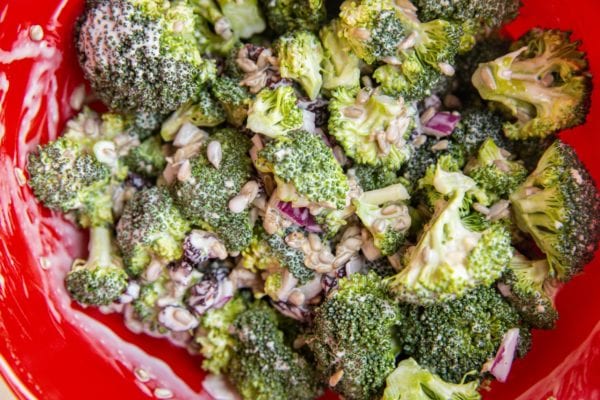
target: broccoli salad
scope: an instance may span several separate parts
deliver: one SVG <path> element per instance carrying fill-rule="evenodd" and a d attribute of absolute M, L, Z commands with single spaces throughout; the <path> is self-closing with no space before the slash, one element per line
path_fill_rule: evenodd
<path fill-rule="evenodd" d="M 244 400 L 313 400 L 329 388 L 349 400 L 480 399 L 480 389 L 494 379 L 505 382 L 514 358 L 525 356 L 531 343 L 531 329 L 553 329 L 559 316 L 554 300 L 558 289 L 581 271 L 592 258 L 600 237 L 600 198 L 593 179 L 572 148 L 556 134 L 586 122 L 592 86 L 586 56 L 566 31 L 534 28 L 516 40 L 502 35 L 499 29 L 518 15 L 519 0 L 344 0 L 340 5 L 317 0 L 88 0 L 75 30 L 80 65 L 104 112 L 86 106 L 68 122 L 62 136 L 28 155 L 29 184 L 38 200 L 89 230 L 89 257 L 75 262 L 65 278 L 65 288 L 76 303 L 122 314 L 126 325 L 137 332 L 160 337 L 203 357 L 203 369 L 226 378 Z"/>

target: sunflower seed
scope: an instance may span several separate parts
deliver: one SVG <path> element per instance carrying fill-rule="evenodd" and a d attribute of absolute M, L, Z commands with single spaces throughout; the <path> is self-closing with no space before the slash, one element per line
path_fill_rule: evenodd
<path fill-rule="evenodd" d="M 185 160 L 180 166 L 178 171 L 177 173 L 177 177 L 178 181 L 183 182 L 187 181 L 191 176 L 191 165 L 189 161 L 190 160 Z"/>
<path fill-rule="evenodd" d="M 397 206 L 392 204 L 385 207 L 381 210 L 381 214 L 387 216 L 395 214 L 399 210 Z"/>
<path fill-rule="evenodd" d="M 145 383 L 150 381 L 152 379 L 151 378 L 148 372 L 145 370 L 141 368 L 136 368 L 134 371 L 136 378 L 139 382 Z"/>
<path fill-rule="evenodd" d="M 443 75 L 450 76 L 450 77 L 455 75 L 455 68 L 451 65 L 449 63 L 441 62 L 437 64 L 439 68 Z"/>
<path fill-rule="evenodd" d="M 207 157 L 210 163 L 217 169 L 219 169 L 222 158 L 222 150 L 220 142 L 216 141 L 211 141 L 207 147 Z"/>
<path fill-rule="evenodd" d="M 348 106 L 350 107 L 345 107 L 342 111 L 342 112 L 345 117 L 352 118 L 358 118 L 362 116 L 364 112 L 365 111 L 361 108 L 354 106 Z"/>
<path fill-rule="evenodd" d="M 310 246 L 310 248 L 314 251 L 320 251 L 323 247 L 320 239 L 319 236 L 313 233 L 308 234 L 308 239 Z"/>
<path fill-rule="evenodd" d="M 352 35 L 356 38 L 360 40 L 369 40 L 371 36 L 371 33 L 368 29 L 364 28 L 354 28 L 352 32 Z"/>
<path fill-rule="evenodd" d="M 496 85 L 495 79 L 491 70 L 489 67 L 486 66 L 480 69 L 480 75 L 481 79 L 488 89 L 492 90 L 496 90 L 497 88 L 497 83 Z"/>
<path fill-rule="evenodd" d="M 248 199 L 248 203 L 251 203 L 257 196 L 259 192 L 259 186 L 257 182 L 253 180 L 250 180 L 242 187 L 239 194 L 242 196 L 244 196 Z"/>
<path fill-rule="evenodd" d="M 289 302 L 293 305 L 297 306 L 301 306 L 305 301 L 305 296 L 299 289 L 295 289 L 289 294 L 288 298 L 288 302 Z"/>
<path fill-rule="evenodd" d="M 31 39 L 31 40 L 39 42 L 40 41 L 44 38 L 44 32 L 43 28 L 39 25 L 34 25 L 30 27 L 29 31 L 29 35 Z"/>
<path fill-rule="evenodd" d="M 154 396 L 159 399 L 171 399 L 173 396 L 173 394 L 171 390 L 164 388 L 156 388 L 154 391 Z"/>
<path fill-rule="evenodd" d="M 249 203 L 247 196 L 239 195 L 234 197 L 229 201 L 228 206 L 229 210 L 234 213 L 241 213 L 248 207 Z"/>
<path fill-rule="evenodd" d="M 435 144 L 436 145 L 431 146 L 431 150 L 434 151 L 440 151 L 448 149 L 449 145 L 449 141 L 447 140 L 440 140 L 440 141 Z"/>
<path fill-rule="evenodd" d="M 14 174 L 17 182 L 19 186 L 24 187 L 27 182 L 24 172 L 21 168 L 15 167 L 14 170 Z"/>
<path fill-rule="evenodd" d="M 329 382 L 328 382 L 330 387 L 335 387 L 340 381 L 343 377 L 344 373 L 344 370 L 342 369 L 336 372 L 329 378 Z"/>

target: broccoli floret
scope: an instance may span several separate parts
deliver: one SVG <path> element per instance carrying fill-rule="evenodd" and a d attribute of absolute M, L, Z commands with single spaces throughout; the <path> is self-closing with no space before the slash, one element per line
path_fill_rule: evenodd
<path fill-rule="evenodd" d="M 247 309 L 247 300 L 241 295 L 237 295 L 221 308 L 208 310 L 200 320 L 200 328 L 194 340 L 202 347 L 200 351 L 204 359 L 201 366 L 206 370 L 216 374 L 222 373 L 227 367 L 230 361 L 234 356 L 235 339 L 230 334 L 230 327 L 238 316 Z"/>
<path fill-rule="evenodd" d="M 388 187 L 368 192 L 363 193 L 360 197 L 353 200 L 357 215 L 365 226 L 373 236 L 375 246 L 379 249 L 382 255 L 386 256 L 396 253 L 404 243 L 406 235 L 411 225 L 411 220 L 408 208 L 403 202 L 410 198 L 406 189 L 402 184 L 399 183 Z"/>
<path fill-rule="evenodd" d="M 520 0 L 455 0 L 444 2 L 433 0 L 415 0 L 414 3 L 418 10 L 419 19 L 423 21 L 430 21 L 436 19 L 441 19 L 470 24 L 477 28 L 477 31 L 481 31 L 485 28 L 491 30 L 498 28 L 516 17 L 521 3 Z"/>
<path fill-rule="evenodd" d="M 217 233 L 224 242 L 229 252 L 242 251 L 251 241 L 252 229 L 249 212 L 247 209 L 237 213 L 231 211 L 228 205 L 230 200 L 239 194 L 242 188 L 250 179 L 252 175 L 252 165 L 248 152 L 251 146 L 249 139 L 236 130 L 225 128 L 217 131 L 210 136 L 207 142 L 200 150 L 199 154 L 190 159 L 191 167 L 191 178 L 184 181 L 175 180 L 170 187 L 175 202 L 192 224 Z M 213 156 L 209 159 L 207 152 L 209 147 L 217 148 L 221 158 L 217 168 L 210 160 L 217 161 Z"/>
<path fill-rule="evenodd" d="M 488 138 L 483 143 L 478 152 L 477 157 L 469 161 L 465 168 L 465 173 L 469 176 L 474 179 L 478 186 L 487 192 L 491 197 L 496 199 L 505 197 L 511 193 L 524 181 L 528 174 L 527 170 L 521 162 L 517 161 L 511 161 L 508 154 L 496 145 L 492 139 Z"/>
<path fill-rule="evenodd" d="M 123 162 L 129 169 L 130 172 L 134 172 L 144 177 L 158 177 L 162 172 L 166 165 L 165 155 L 163 151 L 163 144 L 159 136 L 153 136 L 143 141 L 140 145 L 130 150 L 128 154 L 124 157 Z"/>
<path fill-rule="evenodd" d="M 397 272 L 389 261 L 388 257 L 381 257 L 377 259 L 370 261 L 367 260 L 365 264 L 365 268 L 367 271 L 371 271 L 378 275 L 379 277 L 384 278 L 394 275 Z"/>
<path fill-rule="evenodd" d="M 289 346 L 280 327 L 279 318 L 276 312 L 265 303 L 258 301 L 249 306 L 248 309 L 239 314 L 232 325 L 233 336 L 235 340 L 234 354 L 227 368 L 228 376 L 244 400 L 269 400 L 273 399 L 306 400 L 312 400 L 320 394 L 319 386 L 313 369 L 306 360 Z"/>
<path fill-rule="evenodd" d="M 326 382 L 328 381 L 335 391 L 349 399 L 366 400 L 377 398 L 384 388 L 386 376 L 394 370 L 396 353 L 399 349 L 393 338 L 394 327 L 399 323 L 400 312 L 385 286 L 377 275 L 371 273 L 367 275 L 355 274 L 340 280 L 338 288 L 330 293 L 322 305 L 317 308 L 314 323 L 314 331 L 308 338 L 307 342 L 314 355 L 318 372 Z"/>
<path fill-rule="evenodd" d="M 493 61 L 481 65 L 473 75 L 472 82 L 484 99 L 498 103 L 511 114 L 516 122 L 505 122 L 504 129 L 506 136 L 512 139 L 543 138 L 560 130 L 576 126 L 584 122 L 589 109 L 591 86 L 591 78 L 587 72 L 588 65 L 584 53 L 577 50 L 579 43 L 570 41 L 570 33 L 556 30 L 533 29 L 510 47 L 512 52 Z"/>
<path fill-rule="evenodd" d="M 281 34 L 298 29 L 306 29 L 312 31 L 317 31 L 326 20 L 326 2 L 322 0 L 261 0 L 267 19 L 270 28 L 278 34 Z"/>
<path fill-rule="evenodd" d="M 76 260 L 73 264 L 71 271 L 66 275 L 65 285 L 71 297 L 81 304 L 97 306 L 107 305 L 116 300 L 126 289 L 128 279 L 112 237 L 112 228 L 102 227 L 94 227 L 90 230 L 89 255 L 87 260 Z"/>
<path fill-rule="evenodd" d="M 311 100 L 315 100 L 319 94 L 323 83 L 321 72 L 321 64 L 323 60 L 323 49 L 320 40 L 314 33 L 304 30 L 298 30 L 286 34 L 278 38 L 275 44 L 275 48 L 279 61 L 279 70 L 281 77 L 288 78 L 297 82 L 301 85 L 307 95 Z"/>
<path fill-rule="evenodd" d="M 482 398 L 478 390 L 479 381 L 455 384 L 447 382 L 419 365 L 414 359 L 410 358 L 400 362 L 395 370 L 386 378 L 386 386 L 382 400 L 401 400 L 405 399 L 416 400 L 429 400 L 433 399 L 456 400 L 478 400 Z"/>
<path fill-rule="evenodd" d="M 552 329 L 559 317 L 558 313 L 554 305 L 555 285 L 548 279 L 549 273 L 549 268 L 547 260 L 530 260 L 520 254 L 516 253 L 512 259 L 498 286 L 500 291 L 513 306 L 525 321 L 535 328 Z"/>
<path fill-rule="evenodd" d="M 234 34 L 243 39 L 247 39 L 256 34 L 263 32 L 266 28 L 266 24 L 261 11 L 257 0 L 217 0 L 222 12 L 229 22 Z"/>
<path fill-rule="evenodd" d="M 266 238 L 266 242 L 269 246 L 270 252 L 276 259 L 280 266 L 286 268 L 298 281 L 298 285 L 301 286 L 312 280 L 315 276 L 314 271 L 306 267 L 304 260 L 304 253 L 300 250 L 291 247 L 286 244 L 283 237 L 275 234 Z M 294 231 L 292 230 L 288 230 L 286 234 Z"/>
<path fill-rule="evenodd" d="M 191 7 L 183 0 L 166 3 L 153 0 L 142 3 L 129 0 L 97 0 L 87 2 L 87 7 L 79 23 L 77 45 L 80 61 L 86 77 L 100 99 L 112 109 L 128 111 L 170 112 L 190 100 L 197 94 L 202 84 L 214 78 L 217 71 L 213 61 L 202 58 L 195 30 L 199 22 Z"/>
<path fill-rule="evenodd" d="M 163 273 L 158 279 L 146 283 L 141 286 L 139 295 L 132 304 L 135 317 L 140 321 L 150 327 L 151 330 L 165 330 L 160 328 L 158 322 L 158 316 L 160 309 L 157 304 L 158 300 L 166 296 L 168 292 L 167 283 L 168 285 L 168 279 L 167 275 Z"/>
<path fill-rule="evenodd" d="M 403 97 L 407 100 L 419 100 L 431 93 L 432 88 L 437 85 L 442 74 L 453 75 L 454 71 L 452 65 L 461 42 L 462 32 L 461 26 L 441 19 L 421 24 L 414 16 L 414 7 L 400 7 L 392 0 L 347 0 L 341 6 L 340 20 L 343 34 L 358 57 L 370 64 L 380 61 L 387 63 L 376 69 L 373 76 L 387 93 Z"/>
<path fill-rule="evenodd" d="M 49 208 L 66 212 L 84 209 L 88 199 L 93 197 L 97 193 L 103 191 L 110 183 L 111 171 L 109 167 L 97 160 L 95 156 L 86 151 L 79 141 L 64 136 L 39 148 L 37 154 L 33 153 L 29 155 L 27 168 L 30 176 L 29 183 L 36 197 L 40 200 Z"/>
<path fill-rule="evenodd" d="M 402 351 L 404 355 L 414 358 L 421 366 L 438 375 L 445 381 L 459 383 L 467 373 L 474 371 L 479 372 L 485 362 L 495 356 L 505 333 L 512 328 L 520 328 L 519 356 L 523 356 L 527 352 L 530 342 L 530 333 L 528 328 L 521 323 L 519 315 L 502 297 L 494 288 L 481 287 L 467 293 L 462 298 L 427 307 L 411 306 L 404 306 L 402 324 L 398 332 L 398 337 L 402 342 Z"/>
<path fill-rule="evenodd" d="M 327 208 L 340 209 L 346 205 L 346 199 L 349 187 L 347 178 L 332 152 L 320 136 L 302 130 L 298 130 L 267 144 L 264 149 L 260 151 L 256 166 L 262 172 L 267 173 L 271 172 L 275 175 L 279 197 L 282 201 L 293 202 L 298 201 L 301 196 L 310 202 Z"/>
<path fill-rule="evenodd" d="M 476 188 L 474 181 L 458 172 L 446 172 L 438 164 L 433 184 L 437 191 L 444 196 L 450 196 L 448 200 L 441 198 L 436 202 L 436 212 L 424 230 L 416 245 L 406 252 L 404 262 L 405 268 L 394 277 L 388 278 L 392 290 L 398 298 L 404 301 L 424 305 L 449 300 L 463 295 L 470 289 L 481 285 L 488 286 L 499 278 L 512 257 L 512 248 L 510 244 L 510 234 L 501 222 L 488 223 L 480 218 L 471 218 L 462 211 L 467 193 Z"/>
<path fill-rule="evenodd" d="M 146 112 L 136 112 L 132 119 L 131 124 L 128 128 L 128 133 L 137 137 L 142 141 L 159 132 L 162 124 L 166 116 L 160 113 Z"/>
<path fill-rule="evenodd" d="M 403 179 L 399 177 L 395 171 L 380 167 L 376 167 L 365 164 L 357 164 L 349 171 L 356 179 L 363 191 L 370 191 L 383 188 L 398 183 L 402 183 Z"/>
<path fill-rule="evenodd" d="M 225 111 L 227 120 L 231 124 L 235 126 L 239 126 L 243 125 L 248 113 L 249 104 L 251 103 L 251 97 L 246 88 L 240 85 L 238 80 L 223 76 L 215 80 L 211 88 L 211 92 L 216 99 L 218 100 Z"/>
<path fill-rule="evenodd" d="M 349 45 L 346 40 L 341 34 L 339 20 L 335 19 L 321 29 L 319 33 L 324 52 L 323 67 L 323 89 L 332 90 L 341 87 L 351 89 L 360 86 L 360 59 L 350 50 Z"/>
<path fill-rule="evenodd" d="M 250 106 L 246 127 L 254 132 L 263 134 L 269 137 L 274 138 L 285 135 L 289 132 L 303 127 L 303 112 L 297 105 L 297 98 L 294 89 L 289 86 L 280 86 L 273 90 L 266 88 L 260 91 Z"/>
<path fill-rule="evenodd" d="M 133 197 L 126 205 L 117 226 L 117 242 L 123 254 L 124 261 L 129 273 L 134 276 L 141 275 L 153 260 L 159 260 L 165 264 L 180 258 L 183 252 L 182 247 L 183 240 L 190 227 L 189 223 L 175 206 L 171 197 L 166 189 L 153 187 L 136 192 Z"/>
<path fill-rule="evenodd" d="M 344 149 L 346 155 L 359 163 L 382 167 L 392 170 L 396 170 L 409 158 L 410 150 L 406 140 L 410 134 L 414 123 L 414 112 L 412 108 L 406 106 L 402 100 L 381 94 L 379 90 L 371 91 L 367 89 L 357 90 L 349 90 L 341 88 L 334 91 L 329 106 L 329 110 L 331 114 L 328 125 L 329 133 L 334 136 Z"/>
<path fill-rule="evenodd" d="M 226 114 L 224 109 L 218 101 L 207 91 L 202 91 L 194 101 L 185 104 L 180 107 L 168 118 L 163 123 L 161 129 L 161 136 L 166 141 L 172 141 L 175 137 L 179 130 L 184 124 L 189 123 L 199 127 L 214 127 L 226 121 Z"/>
<path fill-rule="evenodd" d="M 510 197 L 516 222 L 521 230 L 530 234 L 538 246 L 547 256 L 550 271 L 548 276 L 564 281 L 568 280 L 583 268 L 592 258 L 600 237 L 600 197 L 591 176 L 570 146 L 557 140 L 544 153 L 535 170 L 526 180 Z"/>

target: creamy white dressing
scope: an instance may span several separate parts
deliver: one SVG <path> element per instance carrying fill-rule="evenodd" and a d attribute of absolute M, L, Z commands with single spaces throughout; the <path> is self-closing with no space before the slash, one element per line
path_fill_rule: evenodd
<path fill-rule="evenodd" d="M 14 160 L 0 153 L 0 173 L 3 177 L 0 182 L 0 223 L 9 234 L 18 229 L 28 238 L 29 255 L 39 261 L 39 274 L 52 316 L 58 325 L 64 320 L 76 327 L 94 342 L 94 348 L 109 361 L 121 363 L 132 371 L 141 368 L 148 373 L 149 379 L 145 382 L 135 381 L 141 391 L 151 397 L 157 393 L 172 392 L 173 398 L 207 400 L 211 398 L 208 394 L 198 392 L 189 387 L 165 362 L 148 354 L 137 346 L 122 339 L 102 323 L 71 307 L 71 301 L 64 289 L 63 280 L 74 258 L 80 256 L 85 246 L 73 225 L 58 214 L 42 217 L 35 199 L 21 187 L 14 172 L 15 168 L 25 169 L 27 154 L 39 144 L 43 130 L 47 129 L 49 140 L 56 138 L 59 131 L 58 121 L 62 107 L 68 107 L 72 93 L 63 93 L 60 97 L 56 74 L 63 60 L 62 53 L 45 40 L 34 42 L 29 37 L 29 31 L 25 29 L 9 50 L 0 49 L 0 64 L 16 63 L 22 60 L 35 60 L 23 97 L 18 146 Z M 18 355 L 11 353 L 11 359 L 16 360 L 12 367 L 0 356 L 0 368 L 3 373 L 25 398 L 36 399 L 30 390 L 41 392 L 40 388 L 36 386 L 34 377 L 27 376 L 27 385 L 21 381 L 11 368 L 22 370 Z M 5 128 L 3 114 L 10 82 L 3 71 L 0 75 L 0 139 L 4 136 Z M 5 297 L 4 280 L 0 275 L 0 300 Z M 57 25 L 56 19 L 67 2 L 63 0 L 58 7 L 53 27 Z M 40 117 L 46 126 L 34 126 L 33 121 Z M 52 231 L 59 233 L 60 241 L 53 237 Z"/>

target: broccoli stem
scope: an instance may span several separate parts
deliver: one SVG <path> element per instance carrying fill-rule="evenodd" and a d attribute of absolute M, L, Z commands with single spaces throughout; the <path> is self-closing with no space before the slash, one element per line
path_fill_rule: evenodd
<path fill-rule="evenodd" d="M 90 268 L 114 266 L 112 250 L 113 250 L 111 230 L 105 227 L 92 227 L 90 231 L 90 238 L 88 246 L 89 250 L 89 256 L 84 266 Z"/>
<path fill-rule="evenodd" d="M 371 204 L 378 205 L 401 200 L 408 200 L 410 197 L 407 190 L 403 184 L 399 183 L 387 187 L 367 192 L 362 195 L 361 201 Z"/>

